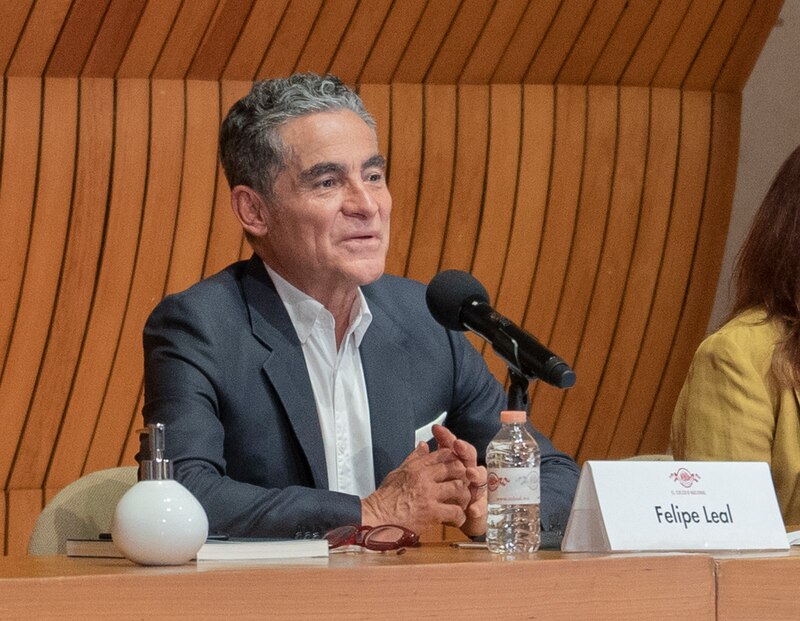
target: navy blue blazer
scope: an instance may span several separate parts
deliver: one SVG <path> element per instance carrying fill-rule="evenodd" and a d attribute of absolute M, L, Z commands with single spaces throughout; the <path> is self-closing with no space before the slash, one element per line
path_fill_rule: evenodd
<path fill-rule="evenodd" d="M 183 292 L 166 297 L 151 314 L 144 331 L 145 375 L 144 423 L 163 422 L 166 426 L 166 451 L 173 462 L 176 478 L 198 498 L 208 514 L 211 532 L 239 536 L 303 537 L 322 533 L 333 526 L 361 522 L 360 498 L 329 490 L 323 444 L 313 393 L 301 346 L 290 319 L 259 257 L 246 261 L 238 262 Z M 363 287 L 373 318 L 360 347 L 370 409 L 375 477 L 377 485 L 413 451 L 416 431 L 446 411 L 445 425 L 458 436 L 474 444 L 482 461 L 486 446 L 499 427 L 499 411 L 507 406 L 504 391 L 464 335 L 446 330 L 434 322 L 424 302 L 425 287 L 417 282 L 385 275 L 373 284 Z M 536 432 L 542 451 L 542 525 L 547 530 L 563 530 L 577 483 L 578 469 L 573 460 L 555 450 L 549 440 Z"/>

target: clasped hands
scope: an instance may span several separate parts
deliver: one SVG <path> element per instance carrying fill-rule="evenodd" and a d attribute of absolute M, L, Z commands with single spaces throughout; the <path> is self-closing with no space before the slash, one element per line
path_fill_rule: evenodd
<path fill-rule="evenodd" d="M 433 435 L 438 444 L 438 449 L 431 452 L 427 443 L 421 441 L 400 466 L 388 474 L 378 489 L 362 501 L 362 525 L 395 524 L 404 526 L 418 533 L 433 525 L 444 524 L 459 527 L 468 537 L 485 534 L 487 509 L 486 486 L 487 475 L 486 468 L 477 464 L 477 450 L 469 443 L 456 437 L 451 431 L 440 425 L 433 425 Z"/>

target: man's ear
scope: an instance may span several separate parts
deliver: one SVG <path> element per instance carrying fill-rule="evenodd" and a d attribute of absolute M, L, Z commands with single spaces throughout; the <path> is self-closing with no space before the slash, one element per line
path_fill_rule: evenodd
<path fill-rule="evenodd" d="M 267 206 L 262 196 L 250 187 L 242 185 L 237 185 L 231 191 L 231 205 L 234 213 L 240 222 L 244 230 L 249 234 L 256 237 L 261 237 L 266 234 L 268 229 L 267 222 Z"/>

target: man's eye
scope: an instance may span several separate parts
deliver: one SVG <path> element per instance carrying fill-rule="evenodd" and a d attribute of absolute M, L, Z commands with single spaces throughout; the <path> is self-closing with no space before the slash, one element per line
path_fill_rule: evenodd
<path fill-rule="evenodd" d="M 367 178 L 369 182 L 378 182 L 382 180 L 383 178 L 383 174 L 381 173 L 375 172 L 377 173 L 370 173 Z"/>
<path fill-rule="evenodd" d="M 331 188 L 333 187 L 335 183 L 334 179 L 330 178 L 326 178 L 326 179 L 321 180 L 318 184 L 319 187 L 324 188 Z"/>

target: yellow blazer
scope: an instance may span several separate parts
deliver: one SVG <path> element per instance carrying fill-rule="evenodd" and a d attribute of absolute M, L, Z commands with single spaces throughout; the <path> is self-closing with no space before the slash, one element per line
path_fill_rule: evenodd
<path fill-rule="evenodd" d="M 675 458 L 681 460 L 764 461 L 769 463 L 785 524 L 800 525 L 800 401 L 797 390 L 779 387 L 771 369 L 771 363 L 775 346 L 781 337 L 780 326 L 774 321 L 767 321 L 764 310 L 749 310 L 734 318 L 718 331 L 705 339 L 696 352 L 677 402 L 672 421 L 672 447 Z"/>

